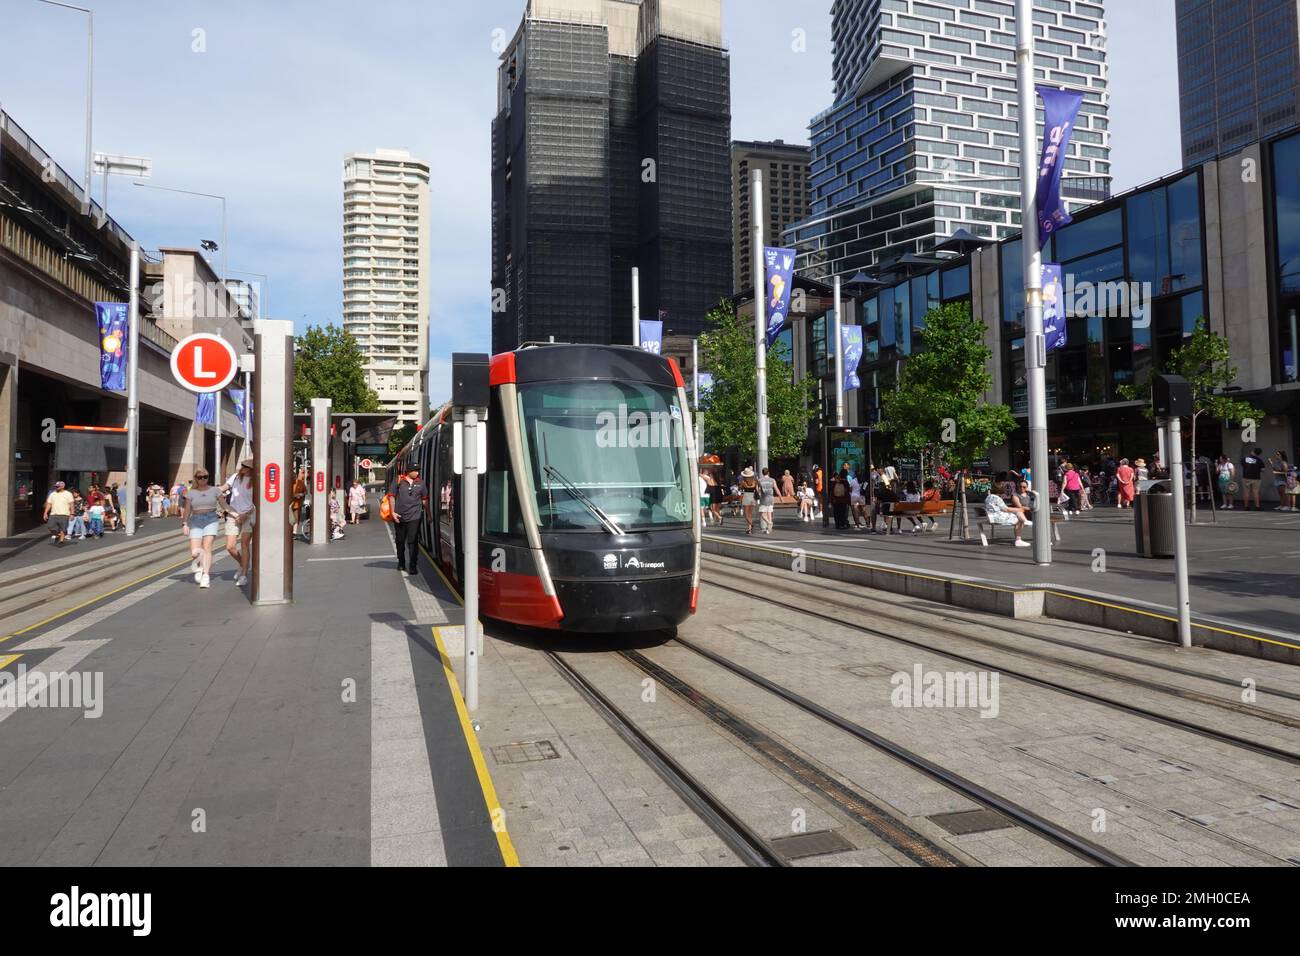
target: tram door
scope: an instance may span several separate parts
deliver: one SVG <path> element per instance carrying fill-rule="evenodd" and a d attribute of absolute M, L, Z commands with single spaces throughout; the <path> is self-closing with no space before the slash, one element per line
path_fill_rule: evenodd
<path fill-rule="evenodd" d="M 461 549 L 461 532 L 457 505 L 459 494 L 459 478 L 453 472 L 453 427 L 449 421 L 438 427 L 436 457 L 437 505 L 436 534 L 439 558 L 447 572 L 456 580 L 460 580 L 458 566 Z"/>

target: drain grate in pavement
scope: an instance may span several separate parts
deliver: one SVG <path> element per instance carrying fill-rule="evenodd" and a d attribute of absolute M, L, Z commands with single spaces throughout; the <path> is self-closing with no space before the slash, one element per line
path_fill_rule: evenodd
<path fill-rule="evenodd" d="M 791 861 L 818 856 L 833 854 L 855 849 L 854 845 L 834 830 L 822 830 L 776 838 L 769 841 L 772 848 L 787 860 Z"/>
<path fill-rule="evenodd" d="M 514 764 L 557 759 L 561 756 L 549 740 L 513 743 L 493 748 L 492 753 L 497 764 Z"/>
<path fill-rule="evenodd" d="M 989 831 L 1013 827 L 1013 822 L 995 811 L 986 809 L 936 814 L 928 818 L 955 836 Z"/>

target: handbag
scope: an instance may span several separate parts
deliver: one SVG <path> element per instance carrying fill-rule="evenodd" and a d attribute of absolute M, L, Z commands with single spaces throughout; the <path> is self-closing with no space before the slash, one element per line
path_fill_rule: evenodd
<path fill-rule="evenodd" d="M 391 522 L 393 518 L 391 500 L 391 496 L 386 495 L 381 499 L 379 513 L 382 521 Z"/>

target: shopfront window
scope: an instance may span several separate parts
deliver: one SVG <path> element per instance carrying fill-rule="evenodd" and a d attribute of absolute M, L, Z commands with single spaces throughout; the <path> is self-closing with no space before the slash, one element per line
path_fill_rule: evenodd
<path fill-rule="evenodd" d="M 1278 353 L 1274 362 L 1280 382 L 1300 382 L 1300 330 L 1297 326 L 1297 315 L 1300 311 L 1300 134 L 1280 141 L 1274 145 L 1275 189 L 1275 210 L 1278 283 L 1278 327 L 1277 331 Z"/>

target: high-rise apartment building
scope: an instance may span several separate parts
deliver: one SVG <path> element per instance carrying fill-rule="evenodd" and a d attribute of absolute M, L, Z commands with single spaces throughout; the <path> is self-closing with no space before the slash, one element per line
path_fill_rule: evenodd
<path fill-rule="evenodd" d="M 871 269 L 902 254 L 928 252 L 958 229 L 993 240 L 1019 231 L 1019 121 L 1016 84 L 1014 4 L 1005 0 L 833 0 L 835 105 L 811 120 L 811 216 L 788 231 L 785 240 L 800 249 L 799 270 L 817 278 Z M 1077 206 L 1108 197 L 1111 181 L 1104 12 L 1100 0 L 1037 0 L 1033 6 L 1036 81 L 1082 91 L 1085 98 L 1064 166 L 1063 196 Z"/>
<path fill-rule="evenodd" d="M 527 341 L 631 342 L 631 269 L 639 268 L 642 317 L 665 316 L 666 327 L 682 335 L 700 332 L 706 311 L 732 291 L 729 58 L 721 43 L 721 0 L 528 0 L 522 23 L 499 63 L 498 112 L 492 126 L 493 232 L 492 243 L 493 351 L 505 351 Z"/>
<path fill-rule="evenodd" d="M 793 223 L 805 219 L 809 210 L 808 169 L 810 158 L 809 147 L 777 140 L 772 142 L 733 142 L 731 156 L 733 219 L 733 266 L 736 290 L 751 290 L 753 286 L 753 232 L 755 211 L 750 197 L 752 174 L 756 168 L 762 171 L 765 207 L 757 212 L 764 225 L 765 245 L 779 245 L 783 231 Z"/>
<path fill-rule="evenodd" d="M 410 422 L 422 424 L 428 405 L 429 259 L 430 255 L 429 166 L 403 150 L 382 149 L 369 154 L 349 154 L 344 161 L 343 270 L 344 328 L 356 338 L 365 356 L 365 371 L 368 385 L 378 393 L 382 408 L 397 415 L 399 424 Z"/>
<path fill-rule="evenodd" d="M 1190 167 L 1295 125 L 1300 118 L 1297 110 L 1300 93 L 1300 4 L 1293 0 L 1176 0 L 1181 132 L 1184 167 Z"/>

